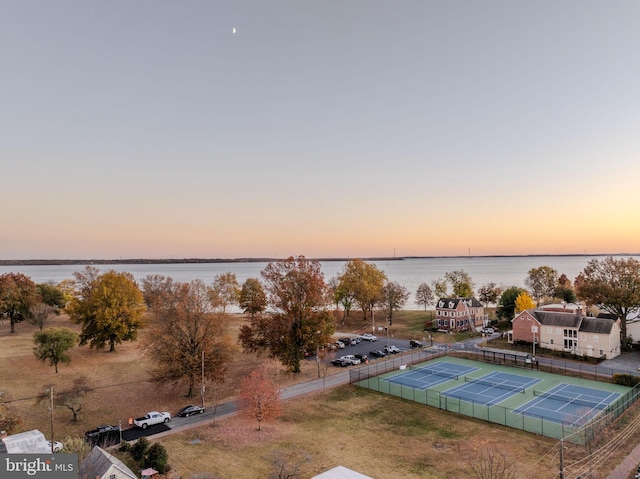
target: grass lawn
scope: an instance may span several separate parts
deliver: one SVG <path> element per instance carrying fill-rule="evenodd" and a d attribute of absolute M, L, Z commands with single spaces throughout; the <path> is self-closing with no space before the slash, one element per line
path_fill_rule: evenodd
<path fill-rule="evenodd" d="M 167 448 L 172 478 L 186 478 L 197 472 L 212 472 L 222 479 L 267 478 L 272 471 L 274 455 L 290 455 L 285 462 L 290 465 L 300 461 L 303 479 L 340 464 L 376 478 L 471 478 L 468 468 L 478 461 L 483 451 L 506 452 L 518 465 L 518 478 L 552 478 L 558 475 L 557 445 L 554 440 L 461 416 L 352 386 L 338 388 L 285 401 L 283 416 L 275 422 L 263 424 L 262 430 L 238 416 L 217 420 L 215 427 L 209 424 L 154 438 Z M 69 386 L 76 378 L 85 375 L 94 389 L 80 400 L 82 408 L 77 424 L 71 421 L 71 412 L 58 406 L 54 411 L 54 439 L 78 436 L 100 424 L 116 424 L 151 410 L 175 411 L 192 400 L 184 398 L 185 385 L 156 385 L 147 381 L 151 364 L 144 350 L 145 331 L 141 332 L 138 342 L 118 345 L 115 353 L 91 350 L 87 346 L 73 349 L 71 365 L 60 365 L 58 375 L 51 366 L 34 359 L 32 337 L 35 327 L 26 323 L 17 324 L 17 334 L 9 334 L 9 323 L 0 323 L 0 388 L 10 400 L 8 404 L 24 420 L 21 430 L 40 429 L 49 439 L 51 435 L 48 407 L 35 399 L 50 384 L 57 391 Z M 216 388 L 219 403 L 233 399 L 238 393 L 239 380 L 265 359 L 238 350 L 224 384 Z M 426 312 L 412 311 L 395 314 L 391 332 L 398 337 L 420 339 Z M 604 478 L 640 440 L 637 434 L 618 447 L 601 466 L 602 474 L 590 476 Z M 301 374 L 294 376 L 283 371 L 278 378 L 282 385 L 317 377 L 315 362 L 303 362 Z M 365 321 L 355 315 L 337 328 L 344 333 L 366 332 Z M 590 452 L 569 444 L 564 456 L 567 464 L 587 456 Z M 237 314 L 230 319 L 229 332 L 234 335 L 247 318 Z M 77 328 L 62 316 L 49 325 Z M 328 368 L 329 375 L 338 372 L 339 368 Z"/>

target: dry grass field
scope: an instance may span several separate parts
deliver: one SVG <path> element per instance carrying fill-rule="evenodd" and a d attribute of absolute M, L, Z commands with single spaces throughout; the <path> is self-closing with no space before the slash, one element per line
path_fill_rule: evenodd
<path fill-rule="evenodd" d="M 344 465 L 375 478 L 470 478 L 469 467 L 478 462 L 482 452 L 505 452 L 518 466 L 517 478 L 558 478 L 557 444 L 554 440 L 445 412 L 352 386 L 344 387 L 286 401 L 282 418 L 257 430 L 256 424 L 234 416 L 208 424 L 156 437 L 169 452 L 170 477 L 186 479 L 197 472 L 211 472 L 222 479 L 267 478 L 272 471 L 275 455 L 285 455 L 287 464 L 301 463 L 302 479 L 338 465 Z M 55 437 L 78 436 L 99 424 L 122 422 L 151 410 L 175 411 L 188 402 L 185 386 L 159 385 L 147 382 L 150 363 L 143 349 L 145 334 L 143 330 L 138 342 L 122 344 L 112 353 L 81 347 L 73 349 L 71 365 L 60 365 L 58 375 L 52 367 L 36 360 L 32 352 L 33 325 L 26 323 L 17 324 L 17 333 L 12 335 L 6 323 L 0 325 L 0 389 L 7 392 L 15 409 L 24 420 L 23 430 L 39 428 L 48 438 L 51 434 L 47 404 L 38 403 L 35 398 L 50 384 L 55 390 L 67 387 L 78 377 L 85 375 L 94 389 L 82 400 L 83 408 L 77 423 L 71 422 L 72 414 L 64 408 L 54 408 Z M 218 403 L 230 400 L 237 396 L 239 380 L 264 359 L 243 353 L 239 348 L 225 383 L 218 388 Z M 422 312 L 397 317 L 393 333 L 399 337 L 416 337 Z M 638 441 L 637 436 L 613 454 L 601 469 L 590 474 L 592 479 L 605 478 Z M 317 377 L 315 362 L 304 362 L 301 374 L 294 377 L 284 372 L 280 376 L 281 385 Z M 339 327 L 342 333 L 363 332 L 366 328 L 356 316 Z M 564 454 L 568 465 L 589 453 L 570 445 Z M 239 315 L 231 318 L 230 333 L 234 335 L 246 319 Z M 49 325 L 75 327 L 62 316 Z"/>

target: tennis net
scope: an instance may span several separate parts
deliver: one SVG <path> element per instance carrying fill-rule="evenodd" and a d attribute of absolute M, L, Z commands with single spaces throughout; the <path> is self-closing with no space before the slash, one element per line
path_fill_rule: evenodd
<path fill-rule="evenodd" d="M 566 396 L 561 394 L 536 390 L 533 390 L 534 396 L 551 399 L 563 402 L 586 406 L 592 408 L 603 409 L 608 405 L 596 400 L 591 401 L 583 399 L 579 397 Z"/>
<path fill-rule="evenodd" d="M 503 382 L 495 382 L 490 380 L 478 378 L 473 378 L 465 376 L 464 380 L 466 382 L 479 384 L 491 387 L 498 388 L 521 393 L 525 394 L 525 388 L 521 386 L 510 385 Z"/>
<path fill-rule="evenodd" d="M 459 375 L 452 373 L 432 369 L 423 367 L 414 366 L 410 365 L 408 369 L 420 371 L 428 375 L 433 375 L 446 378 L 458 380 L 459 379 Z"/>

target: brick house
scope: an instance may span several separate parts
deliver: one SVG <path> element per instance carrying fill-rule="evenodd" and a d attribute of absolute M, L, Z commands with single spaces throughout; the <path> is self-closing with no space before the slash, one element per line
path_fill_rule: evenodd
<path fill-rule="evenodd" d="M 436 310 L 435 323 L 438 329 L 443 329 L 449 331 L 456 331 L 480 328 L 484 326 L 487 319 L 482 304 L 474 297 L 468 298 L 440 298 L 436 304 Z"/>
<path fill-rule="evenodd" d="M 512 329 L 509 333 L 509 342 L 516 342 L 535 343 L 540 347 L 553 350 L 569 352 L 580 356 L 599 357 L 610 359 L 620 355 L 621 351 L 620 331 L 620 321 L 616 320 L 586 316 L 580 313 L 568 312 L 548 311 L 540 309 L 531 309 L 519 313 L 512 321 Z"/>

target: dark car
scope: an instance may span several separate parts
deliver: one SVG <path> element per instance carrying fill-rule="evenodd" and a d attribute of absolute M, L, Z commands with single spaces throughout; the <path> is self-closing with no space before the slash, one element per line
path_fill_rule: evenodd
<path fill-rule="evenodd" d="M 381 350 L 377 349 L 375 350 L 370 351 L 370 356 L 373 357 L 378 358 L 382 358 L 386 356 L 386 353 Z"/>
<path fill-rule="evenodd" d="M 409 342 L 411 348 L 421 348 L 425 346 L 421 343 L 417 341 L 413 340 L 411 340 L 410 343 Z"/>
<path fill-rule="evenodd" d="M 177 414 L 178 416 L 187 417 L 188 417 L 195 414 L 200 414 L 204 413 L 205 409 L 204 407 L 195 405 L 190 405 L 183 407 Z"/>
<path fill-rule="evenodd" d="M 331 363 L 333 366 L 340 367 L 346 367 L 352 364 L 344 360 L 338 358 L 333 360 L 332 359 Z"/>
<path fill-rule="evenodd" d="M 366 363 L 368 360 L 368 356 L 364 354 L 354 354 L 354 357 L 358 359 L 360 359 L 361 363 Z"/>

